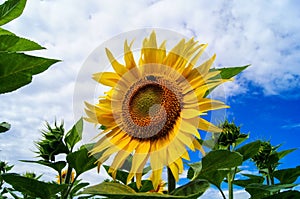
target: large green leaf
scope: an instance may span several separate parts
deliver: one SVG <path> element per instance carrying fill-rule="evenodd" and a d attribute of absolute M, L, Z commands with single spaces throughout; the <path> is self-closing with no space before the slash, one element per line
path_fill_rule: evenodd
<path fill-rule="evenodd" d="M 242 164 L 243 159 L 242 155 L 236 152 L 232 152 L 225 150 L 217 150 L 209 152 L 204 158 L 203 156 L 202 162 L 193 163 L 189 165 L 190 167 L 188 171 L 188 175 L 187 177 L 191 179 L 204 179 L 208 181 L 210 183 L 220 188 L 220 186 L 222 182 L 228 173 L 230 168 L 236 167 Z"/>
<path fill-rule="evenodd" d="M 123 199 L 141 199 L 145 198 L 154 199 L 171 198 L 186 199 L 195 199 L 203 193 L 207 189 L 209 185 L 207 181 L 201 180 L 196 180 L 174 190 L 173 195 L 154 193 L 138 193 L 128 186 L 119 183 L 107 182 L 103 182 L 97 185 L 91 186 L 87 188 L 82 192 L 80 193 L 85 194 L 105 196 L 106 196 L 110 198 Z"/>
<path fill-rule="evenodd" d="M 300 197 L 300 192 L 298 191 L 293 190 L 289 190 L 289 191 L 282 192 L 277 194 L 274 194 L 268 197 L 262 198 L 265 199 L 299 199 Z"/>
<path fill-rule="evenodd" d="M 223 79 L 229 79 L 235 76 L 244 70 L 249 66 L 251 65 L 247 65 L 245 66 L 237 67 L 221 68 L 215 69 L 217 68 L 213 68 L 209 71 L 216 71 L 216 70 L 220 71 L 220 77 Z M 204 97 L 208 96 L 216 87 L 212 88 L 205 93 Z M 211 80 L 219 78 L 218 76 L 211 78 Z"/>
<path fill-rule="evenodd" d="M 135 190 L 137 192 L 147 192 L 153 190 L 154 190 L 153 184 L 151 180 L 142 180 L 142 185 L 138 190 L 136 183 L 137 182 L 133 182 L 129 184 L 128 185 L 128 186 Z"/>
<path fill-rule="evenodd" d="M 225 150 L 216 150 L 208 153 L 202 160 L 202 168 L 201 173 L 203 173 L 213 171 L 220 169 L 223 169 L 236 167 L 242 164 L 243 160 L 243 156 L 240 154 L 236 152 L 233 152 Z"/>
<path fill-rule="evenodd" d="M 87 171 L 96 167 L 96 165 L 95 163 L 97 159 L 93 156 L 90 156 L 88 150 L 85 148 L 81 148 L 80 150 L 73 152 L 67 155 L 67 161 L 71 167 L 75 169 L 77 176 Z"/>
<path fill-rule="evenodd" d="M 274 177 L 275 177 L 281 182 L 279 183 L 285 184 L 294 183 L 300 175 L 300 166 L 295 167 L 297 168 L 293 168 L 278 170 L 274 172 Z"/>
<path fill-rule="evenodd" d="M 269 196 L 280 191 L 280 190 L 285 189 L 291 188 L 297 185 L 295 184 L 289 184 L 271 185 L 265 185 L 258 183 L 252 183 L 254 184 L 249 184 L 245 189 L 251 196 L 251 198 L 257 199 L 261 199 Z"/>
<path fill-rule="evenodd" d="M 6 2 L 1 5 L 0 6 L 0 25 L 3 25 L 7 23 L 20 16 L 22 13 L 26 4 L 26 0 L 7 0 Z"/>
<path fill-rule="evenodd" d="M 1 122 L 0 125 L 0 133 L 1 133 L 5 132 L 9 130 L 11 126 L 9 123 L 5 122 Z"/>
<path fill-rule="evenodd" d="M 247 160 L 247 159 L 251 158 L 258 153 L 259 150 L 261 145 L 261 141 L 257 140 L 259 141 L 255 141 L 247 144 L 241 147 L 236 150 L 238 152 L 242 155 L 243 155 L 243 161 Z"/>
<path fill-rule="evenodd" d="M 242 164 L 243 159 L 242 155 L 236 152 L 233 152 L 225 150 L 217 150 L 209 152 L 204 158 L 203 156 L 202 162 L 198 162 L 190 164 L 189 165 L 191 170 L 188 171 L 188 178 L 198 178 L 198 176 L 204 174 L 215 171 L 220 170 L 224 170 L 231 168 L 236 167 Z M 221 173 L 225 173 L 225 171 L 224 172 Z"/>
<path fill-rule="evenodd" d="M 34 42 L 24 38 L 21 38 L 15 35 L 11 34 L 2 34 L 4 35 L 0 35 L 0 51 L 12 52 L 29 51 L 33 50 L 37 50 L 46 49 Z"/>
<path fill-rule="evenodd" d="M 64 140 L 71 152 L 73 149 L 73 148 L 77 142 L 78 143 L 81 139 L 82 137 L 83 127 L 83 118 L 79 119 L 69 132 L 67 133 Z"/>
<path fill-rule="evenodd" d="M 34 161 L 28 160 L 21 160 L 22 162 L 33 163 L 34 163 L 46 166 L 51 168 L 57 171 L 57 172 L 61 172 L 62 169 L 66 166 L 66 162 L 64 161 L 51 162 L 43 160 Z"/>
<path fill-rule="evenodd" d="M 197 162 L 189 164 L 188 164 L 190 167 L 187 174 L 187 178 L 192 179 L 196 178 L 200 173 L 202 169 L 202 162 Z"/>
<path fill-rule="evenodd" d="M 248 177 L 248 179 L 240 180 L 235 180 L 234 179 L 233 184 L 243 187 L 249 186 L 247 185 L 254 183 L 262 184 L 264 181 L 264 177 L 260 176 L 253 175 L 249 174 L 241 174 L 243 175 L 247 177 Z"/>
<path fill-rule="evenodd" d="M 196 177 L 199 179 L 205 179 L 210 183 L 214 185 L 219 188 L 221 188 L 221 184 L 229 172 L 231 170 L 227 169 L 222 169 L 218 170 L 202 173 Z"/>
<path fill-rule="evenodd" d="M 229 79 L 235 76 L 244 70 L 251 65 L 244 65 L 246 66 L 236 67 L 221 68 L 215 69 L 221 71 L 220 74 L 220 75 L 222 78 L 223 79 Z"/>
<path fill-rule="evenodd" d="M 0 27 L 0 35 L 15 35 L 13 33 Z"/>
<path fill-rule="evenodd" d="M 39 57 L 32 56 L 21 53 L 0 52 L 0 94 L 12 91 L 17 89 L 31 82 L 32 76 L 42 72 L 49 68 L 53 64 L 59 61 L 59 60 L 50 59 Z"/>
<path fill-rule="evenodd" d="M 198 198 L 201 195 L 209 188 L 209 184 L 208 181 L 200 179 L 196 179 L 182 186 L 177 188 L 170 193 L 171 195 L 178 196 L 183 196 L 186 198 L 190 198 L 190 199 L 194 198 Z"/>
<path fill-rule="evenodd" d="M 66 188 L 67 185 L 62 185 L 50 183 L 46 183 L 35 179 L 25 177 L 10 173 L 5 173 L 7 174 L 2 174 L 2 179 L 3 177 L 4 181 L 11 185 L 12 185 L 15 190 L 36 198 L 49 199 L 54 197 L 56 193 L 60 192 L 61 191 Z"/>
<path fill-rule="evenodd" d="M 80 141 L 82 137 L 83 125 L 83 120 L 81 117 L 72 128 L 66 135 L 65 140 L 65 142 L 70 150 L 71 151 L 72 151 L 76 143 Z"/>

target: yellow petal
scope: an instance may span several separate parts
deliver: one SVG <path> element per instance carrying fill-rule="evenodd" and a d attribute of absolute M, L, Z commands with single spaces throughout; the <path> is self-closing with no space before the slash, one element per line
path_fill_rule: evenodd
<path fill-rule="evenodd" d="M 156 35 L 154 31 L 150 34 L 150 36 L 149 40 L 146 38 L 144 39 L 143 44 L 142 53 L 141 57 L 143 57 L 143 59 L 146 64 L 149 63 L 157 63 L 156 61 L 157 53 L 158 49 L 157 48 Z"/>
<path fill-rule="evenodd" d="M 204 157 L 206 154 L 202 146 L 199 142 L 198 140 L 194 139 L 193 142 L 195 148 L 199 150 L 202 154 Z"/>
<path fill-rule="evenodd" d="M 186 159 L 184 160 L 190 161 L 190 158 L 188 153 L 185 149 L 185 151 L 181 156 L 181 158 Z"/>
<path fill-rule="evenodd" d="M 185 108 L 181 111 L 182 117 L 182 118 L 189 119 L 193 118 L 198 117 L 203 114 L 202 113 L 202 112 L 196 109 L 191 109 Z"/>
<path fill-rule="evenodd" d="M 137 173 L 139 168 L 144 167 L 144 166 L 146 162 L 149 157 L 150 143 L 150 141 L 146 141 L 137 146 L 135 154 L 133 156 L 132 162 L 132 166 L 130 172 L 129 176 L 128 174 L 127 182 L 129 183 L 130 179 L 131 180 L 135 173 Z"/>
<path fill-rule="evenodd" d="M 129 70 L 137 66 L 136 65 L 133 55 L 133 54 L 130 48 L 131 48 L 132 44 L 132 41 L 130 45 L 128 45 L 127 40 L 126 40 L 124 44 L 124 61 L 125 59 L 126 66 Z"/>
<path fill-rule="evenodd" d="M 93 74 L 93 79 L 102 84 L 107 86 L 114 87 L 117 83 L 118 82 L 120 77 L 115 73 L 113 72 L 99 72 L 101 73 L 97 73 Z"/>
<path fill-rule="evenodd" d="M 191 60 L 188 65 L 185 69 L 182 74 L 185 77 L 187 77 L 192 69 L 195 65 L 198 60 L 205 50 L 208 45 L 209 44 L 204 44 L 203 46 L 202 44 L 200 51 L 198 52 L 197 53 Z"/>
<path fill-rule="evenodd" d="M 186 133 L 188 133 L 192 135 L 193 135 L 199 139 L 200 139 L 200 135 L 196 127 L 190 123 L 185 121 L 184 119 L 181 124 L 180 130 Z"/>
<path fill-rule="evenodd" d="M 128 70 L 125 66 L 121 64 L 117 61 L 109 50 L 109 49 L 106 48 L 105 51 L 106 49 L 106 53 L 109 60 L 112 66 L 116 72 L 120 77 L 128 71 Z"/>
<path fill-rule="evenodd" d="M 214 54 L 211 58 L 206 61 L 198 67 L 196 68 L 200 74 L 206 75 L 209 71 L 209 69 L 210 69 L 212 65 L 215 60 L 216 56 L 216 54 Z"/>
<path fill-rule="evenodd" d="M 169 146 L 168 149 L 168 158 L 167 165 L 168 165 L 175 161 L 179 158 L 181 157 L 179 156 L 181 155 L 177 154 L 176 148 L 175 147 L 177 146 L 172 145 L 174 146 Z"/>
<path fill-rule="evenodd" d="M 221 101 L 213 100 L 209 100 L 211 101 L 207 101 L 206 103 L 203 103 L 199 105 L 199 109 L 204 112 L 212 110 L 215 110 L 225 108 L 229 108 L 229 106 L 228 106 L 222 102 Z"/>
<path fill-rule="evenodd" d="M 176 182 L 179 180 L 179 174 L 178 176 L 179 170 L 176 164 L 174 162 L 172 163 L 168 166 L 170 169 L 174 177 Z"/>
<path fill-rule="evenodd" d="M 182 173 L 184 168 L 183 166 L 183 162 L 181 158 L 180 158 L 175 161 L 175 162 L 179 170 L 179 173 Z"/>
<path fill-rule="evenodd" d="M 136 176 L 136 185 L 139 190 L 142 185 L 142 175 L 144 174 L 141 173 L 137 173 Z"/>
<path fill-rule="evenodd" d="M 160 183 L 161 179 L 162 172 L 162 168 L 160 169 L 154 170 L 153 169 L 151 178 L 153 185 L 154 189 L 156 190 L 158 187 Z"/>
<path fill-rule="evenodd" d="M 192 146 L 193 137 L 189 134 L 185 134 L 180 132 L 180 133 L 177 134 L 177 139 L 181 142 L 186 146 L 187 146 L 193 151 L 195 151 L 195 149 L 193 145 Z"/>
<path fill-rule="evenodd" d="M 173 66 L 176 62 L 181 53 L 182 49 L 183 49 L 185 44 L 185 40 L 183 38 L 167 55 L 164 61 L 163 60 L 163 64 L 168 66 L 173 67 Z"/>
<path fill-rule="evenodd" d="M 198 128 L 205 131 L 211 132 L 215 132 L 217 133 L 222 131 L 223 130 L 217 127 L 211 123 L 201 118 L 198 119 L 200 120 L 199 123 Z"/>

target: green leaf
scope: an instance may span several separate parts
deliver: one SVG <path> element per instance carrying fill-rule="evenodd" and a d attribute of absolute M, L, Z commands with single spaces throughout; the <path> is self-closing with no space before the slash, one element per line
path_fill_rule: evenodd
<path fill-rule="evenodd" d="M 172 192 L 169 194 L 176 196 L 185 196 L 185 198 L 197 198 L 201 195 L 209 188 L 209 184 L 208 181 L 204 180 L 197 179 L 195 180 L 190 182 L 182 186 L 177 188 Z"/>
<path fill-rule="evenodd" d="M 221 184 L 229 172 L 231 170 L 227 169 L 221 169 L 219 170 L 212 171 L 210 172 L 200 173 L 197 177 L 197 179 L 205 179 L 210 183 L 214 185 L 219 188 L 221 188 Z"/>
<path fill-rule="evenodd" d="M 147 192 L 153 190 L 154 190 L 154 188 L 152 182 L 153 181 L 147 180 L 142 180 L 142 185 L 139 190 L 138 187 L 137 189 L 136 182 L 133 182 L 128 185 L 130 187 L 136 191 L 137 192 Z"/>
<path fill-rule="evenodd" d="M 198 180 L 193 183 L 192 183 L 185 187 L 184 186 L 177 189 L 176 188 L 176 193 L 174 189 L 174 194 L 188 194 L 190 195 L 172 195 L 156 193 L 138 193 L 128 186 L 119 183 L 107 182 L 103 182 L 97 185 L 91 186 L 86 188 L 81 194 L 86 194 L 106 196 L 110 198 L 123 199 L 142 199 L 146 198 L 153 199 L 171 198 L 184 199 L 188 198 L 189 199 L 196 199 L 198 195 L 199 196 L 207 189 L 208 183 L 209 182 Z"/>
<path fill-rule="evenodd" d="M 235 145 L 236 146 L 240 144 L 249 138 L 249 135 L 247 134 L 240 134 L 236 140 Z"/>
<path fill-rule="evenodd" d="M 66 162 L 64 161 L 51 162 L 42 160 L 35 161 L 27 160 L 21 160 L 22 162 L 33 163 L 34 163 L 46 166 L 51 168 L 57 171 L 57 172 L 61 172 L 62 169 L 66 166 Z"/>
<path fill-rule="evenodd" d="M 45 199 L 49 199 L 54 197 L 56 193 L 60 192 L 61 191 L 66 188 L 67 185 L 61 185 L 49 183 L 42 182 L 35 179 L 23 177 L 16 174 L 8 173 L 4 174 L 2 174 L 4 181 L 11 185 L 12 185 L 15 190 L 33 197 Z"/>
<path fill-rule="evenodd" d="M 204 158 L 203 156 L 202 162 L 196 162 L 198 163 L 189 164 L 190 168 L 188 171 L 188 178 L 197 179 L 204 179 L 216 186 L 219 187 L 224 179 L 228 173 L 230 168 L 236 167 L 242 164 L 243 159 L 242 155 L 236 152 L 232 152 L 225 150 L 215 150 L 217 151 L 212 151 L 208 153 Z"/>
<path fill-rule="evenodd" d="M 209 172 L 214 170 L 230 168 L 236 167 L 242 164 L 243 158 L 244 157 L 240 154 L 236 152 L 233 152 L 225 150 L 216 150 L 208 153 L 202 160 L 202 168 L 201 173 Z"/>
<path fill-rule="evenodd" d="M 251 65 L 244 65 L 246 66 L 236 67 L 222 68 L 214 69 L 211 70 L 217 70 L 221 71 L 220 74 L 220 75 L 222 78 L 223 79 L 229 79 L 235 76 L 240 73 L 248 67 Z"/>
<path fill-rule="evenodd" d="M 188 171 L 187 178 L 192 179 L 193 179 L 199 175 L 202 169 L 202 162 L 197 162 L 189 164 L 188 164 L 190 167 Z"/>
<path fill-rule="evenodd" d="M 242 156 L 243 154 L 243 161 L 247 160 L 247 159 L 251 158 L 258 153 L 259 150 L 261 145 L 261 141 L 257 140 L 259 141 L 255 141 L 247 144 L 237 149 L 236 152 L 239 152 Z"/>
<path fill-rule="evenodd" d="M 273 175 L 279 180 L 281 184 L 287 184 L 295 182 L 300 175 L 300 166 L 295 167 L 297 168 L 293 168 L 278 170 L 276 170 Z"/>
<path fill-rule="evenodd" d="M 290 153 L 296 150 L 296 148 L 292 149 L 285 150 L 278 152 L 278 156 L 279 160 L 281 159 Z"/>
<path fill-rule="evenodd" d="M 247 177 L 248 177 L 248 179 L 240 180 L 235 180 L 234 179 L 233 184 L 243 187 L 245 187 L 250 184 L 255 183 L 262 184 L 264 181 L 264 177 L 260 176 L 253 175 L 249 174 L 241 174 L 243 175 Z"/>
<path fill-rule="evenodd" d="M 72 189 L 70 193 L 71 198 L 74 196 L 76 196 L 80 194 L 76 192 L 80 191 L 79 190 L 89 185 L 89 183 L 83 183 L 85 182 L 81 183 L 75 183 L 73 188 Z"/>
<path fill-rule="evenodd" d="M 67 161 L 71 167 L 75 169 L 77 177 L 78 176 L 87 171 L 96 167 L 97 166 L 95 163 L 97 159 L 93 156 L 89 156 L 88 150 L 85 148 L 83 148 L 79 150 L 71 153 L 67 155 Z"/>
<path fill-rule="evenodd" d="M 13 33 L 0 27 L 0 35 L 15 35 Z"/>
<path fill-rule="evenodd" d="M 5 35 L 0 35 L 0 51 L 12 52 L 29 51 L 33 50 L 37 50 L 46 49 L 34 42 L 24 38 L 21 38 L 15 35 L 11 34 L 3 34 Z"/>
<path fill-rule="evenodd" d="M 235 76 L 244 70 L 249 66 L 251 65 L 245 65 L 247 66 L 235 67 L 225 68 L 221 68 L 215 69 L 217 68 L 213 68 L 209 71 L 217 71 L 215 70 L 221 71 L 220 74 L 221 78 L 224 79 L 229 79 Z M 204 97 L 208 96 L 216 87 L 212 88 L 205 93 Z M 219 76 L 217 76 L 212 78 L 209 80 L 213 80 L 219 78 Z"/>
<path fill-rule="evenodd" d="M 129 187 L 118 183 L 106 182 L 105 182 L 100 183 L 100 184 L 88 187 L 81 193 L 84 194 L 100 195 L 105 196 L 110 196 L 110 198 L 114 198 L 114 197 L 118 198 L 123 198 L 123 196 L 134 194 L 136 193 L 133 189 Z"/>
<path fill-rule="evenodd" d="M 274 194 L 268 197 L 262 198 L 265 199 L 295 199 L 300 198 L 300 192 L 295 190 L 290 190 L 288 191 L 283 192 L 276 194 Z"/>
<path fill-rule="evenodd" d="M 116 180 L 118 180 L 122 182 L 122 183 L 126 185 L 127 181 L 127 178 L 129 174 L 128 172 L 122 170 L 118 170 L 116 176 Z M 108 174 L 109 175 L 112 177 L 110 172 L 109 174 L 108 171 L 110 167 L 106 165 L 103 165 L 103 166 Z"/>
<path fill-rule="evenodd" d="M 42 72 L 49 68 L 53 64 L 59 61 L 59 60 L 50 59 L 39 57 L 32 56 L 21 53 L 16 53 L 0 52 L 0 94 L 3 93 L 10 92 L 19 88 L 31 82 L 32 76 Z"/>
<path fill-rule="evenodd" d="M 5 122 L 1 122 L 0 125 L 0 133 L 2 133 L 8 131 L 11 127 L 11 125 L 9 123 Z"/>
<path fill-rule="evenodd" d="M 78 143 L 81 139 L 82 137 L 83 127 L 83 118 L 79 119 L 69 132 L 67 133 L 64 140 L 71 152 L 73 149 L 73 148 L 77 142 Z"/>
<path fill-rule="evenodd" d="M 0 5 L 0 25 L 3 25 L 7 23 L 20 16 L 22 13 L 24 9 L 26 4 L 26 0 L 7 0 L 4 4 Z"/>
<path fill-rule="evenodd" d="M 282 189 L 286 189 L 291 188 L 297 185 L 295 184 L 289 184 L 271 185 L 266 185 L 254 183 L 253 184 L 249 184 L 245 189 L 251 196 L 251 198 L 259 199 L 267 197 L 274 193 L 276 193 Z"/>

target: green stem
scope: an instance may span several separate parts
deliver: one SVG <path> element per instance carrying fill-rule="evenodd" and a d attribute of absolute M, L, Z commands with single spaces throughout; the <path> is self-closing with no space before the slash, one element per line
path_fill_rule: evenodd
<path fill-rule="evenodd" d="M 59 173 L 59 179 L 60 183 L 58 184 L 60 184 L 64 183 L 62 182 L 62 178 L 61 171 L 57 172 Z"/>
<path fill-rule="evenodd" d="M 68 168 L 65 180 L 65 184 L 69 184 L 71 180 L 72 169 L 69 165 Z"/>
<path fill-rule="evenodd" d="M 168 180 L 168 193 L 170 193 L 174 190 L 176 186 L 175 179 L 170 168 L 168 167 L 167 166 Z"/>
<path fill-rule="evenodd" d="M 70 181 L 72 172 L 72 167 L 68 166 L 67 173 L 65 180 L 65 184 L 67 184 L 68 186 L 68 188 L 66 192 L 64 191 L 63 190 L 62 197 L 63 199 L 67 199 L 69 191 L 69 185 Z"/>
<path fill-rule="evenodd" d="M 270 179 L 271 185 L 272 185 L 276 184 L 274 183 L 273 170 L 271 167 L 268 167 L 268 174 Z"/>
<path fill-rule="evenodd" d="M 232 175 L 232 171 L 230 168 L 230 171 L 227 175 L 228 184 L 229 198 L 229 199 L 233 199 L 233 185 L 232 180 L 233 182 Z"/>
<path fill-rule="evenodd" d="M 267 173 L 266 177 L 267 185 L 270 185 L 269 175 Z"/>
<path fill-rule="evenodd" d="M 76 175 L 73 181 L 69 187 L 68 188 L 67 193 L 66 191 L 66 195 L 67 197 L 70 192 L 74 184 L 77 179 L 78 175 L 77 177 Z"/>

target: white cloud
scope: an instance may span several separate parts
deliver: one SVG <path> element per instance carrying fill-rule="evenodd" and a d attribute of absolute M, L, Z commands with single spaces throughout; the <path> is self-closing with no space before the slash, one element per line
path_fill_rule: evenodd
<path fill-rule="evenodd" d="M 176 31 L 189 37 L 193 36 L 201 42 L 210 44 L 208 50 L 209 54 L 217 53 L 217 59 L 215 65 L 219 67 L 252 64 L 234 83 L 228 83 L 222 88 L 227 96 L 247 93 L 247 86 L 246 82 L 250 81 L 264 88 L 265 94 L 278 94 L 300 86 L 300 79 L 299 54 L 300 26 L 296 23 L 300 17 L 297 7 L 293 1 L 187 1 L 174 0 L 154 1 L 137 1 L 133 3 L 122 1 L 95 1 L 47 0 L 41 1 L 28 1 L 24 12 L 21 17 L 5 26 L 6 28 L 19 35 L 36 41 L 49 49 L 30 53 L 38 55 L 60 59 L 64 61 L 53 66 L 47 71 L 34 77 L 33 83 L 15 92 L 0 96 L 1 121 L 9 121 L 12 125 L 12 130 L 6 134 L 0 136 L 2 140 L 0 146 L 2 159 L 15 163 L 17 159 L 34 159 L 34 148 L 33 141 L 41 137 L 39 130 L 45 120 L 52 121 L 56 118 L 65 120 L 67 130 L 69 129 L 75 120 L 74 116 L 73 99 L 75 80 L 85 60 L 92 51 L 103 42 L 122 32 L 142 28 L 164 28 Z M 31 165 L 18 163 L 18 168 L 23 171 L 32 169 Z M 80 106 L 79 102 L 75 102 L 76 107 Z M 86 85 L 90 84 L 87 79 Z"/>
<path fill-rule="evenodd" d="M 204 199 L 223 199 L 223 198 L 219 190 L 215 188 L 211 188 L 213 187 L 210 188 L 199 198 Z M 237 190 L 235 191 L 234 192 L 234 198 L 237 199 L 241 199 L 250 198 L 250 196 L 246 191 L 242 190 Z M 222 190 L 224 193 L 226 197 L 227 199 L 228 197 L 228 190 Z"/>

